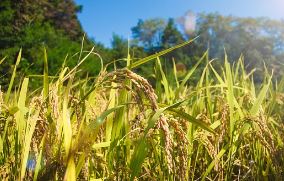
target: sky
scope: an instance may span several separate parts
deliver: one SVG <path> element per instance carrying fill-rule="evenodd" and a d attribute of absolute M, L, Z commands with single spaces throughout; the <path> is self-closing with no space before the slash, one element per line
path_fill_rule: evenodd
<path fill-rule="evenodd" d="M 114 33 L 122 36 L 125 38 L 131 38 L 131 27 L 135 26 L 139 19 L 145 20 L 151 18 L 177 18 L 182 16 L 189 10 L 195 13 L 205 12 L 206 13 L 217 12 L 223 15 L 232 15 L 242 17 L 267 17 L 275 19 L 284 19 L 284 0 L 206 0 L 132 0 L 74 0 L 79 5 L 83 5 L 83 11 L 77 15 L 83 27 L 89 37 L 94 38 L 95 42 L 100 42 L 109 47 L 111 43 L 112 36 Z"/>

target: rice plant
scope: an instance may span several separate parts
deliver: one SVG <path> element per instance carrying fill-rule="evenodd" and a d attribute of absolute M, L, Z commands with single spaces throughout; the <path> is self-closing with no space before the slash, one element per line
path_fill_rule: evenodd
<path fill-rule="evenodd" d="M 263 72 L 264 80 L 261 85 L 255 85 L 253 78 L 253 72 L 245 72 L 243 56 L 234 65 L 230 65 L 226 55 L 221 71 L 217 71 L 213 60 L 208 60 L 208 51 L 182 77 L 178 76 L 175 62 L 173 62 L 172 73 L 168 75 L 164 73 L 162 55 L 186 45 L 192 41 L 190 41 L 137 61 L 132 60 L 129 55 L 126 59 L 127 64 L 125 68 L 107 71 L 109 66 L 116 66 L 113 64 L 103 65 L 100 74 L 94 78 L 87 77 L 83 79 L 77 76 L 81 64 L 87 60 L 88 56 L 97 55 L 93 49 L 82 58 L 76 67 L 70 68 L 63 66 L 60 72 L 54 78 L 48 75 L 48 58 L 45 50 L 44 57 L 44 71 L 42 77 L 42 87 L 36 90 L 29 90 L 29 82 L 32 77 L 25 77 L 19 86 L 14 86 L 14 81 L 17 74 L 17 67 L 20 63 L 21 55 L 20 50 L 8 90 L 0 90 L 0 179 L 5 180 L 279 180 L 283 179 L 283 126 L 284 78 L 278 82 L 273 80 L 273 72 Z M 134 69 L 150 61 L 155 61 L 155 66 L 153 72 L 155 79 L 155 89 L 146 79 L 135 73 Z M 188 82 L 202 63 L 206 65 L 196 85 L 190 85 Z"/>

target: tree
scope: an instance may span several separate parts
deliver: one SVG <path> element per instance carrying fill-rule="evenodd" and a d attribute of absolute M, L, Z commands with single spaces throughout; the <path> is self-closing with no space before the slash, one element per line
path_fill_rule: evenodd
<path fill-rule="evenodd" d="M 284 73 L 279 68 L 282 61 L 283 64 L 284 44 L 284 25 L 283 21 L 278 21 L 265 18 L 242 18 L 231 16 L 223 16 L 217 13 L 205 14 L 201 13 L 196 16 L 196 23 L 195 32 L 189 36 L 201 35 L 195 43 L 197 47 L 194 51 L 193 46 L 189 47 L 193 52 L 196 50 L 200 50 L 204 51 L 209 48 L 210 52 L 210 58 L 218 58 L 223 61 L 224 53 L 224 49 L 226 51 L 230 61 L 233 62 L 239 58 L 242 53 L 245 59 L 245 65 L 248 70 L 255 68 L 259 71 L 260 75 L 263 68 L 263 64 L 264 62 L 269 69 L 277 69 L 275 76 L 280 76 Z M 259 81 L 259 77 L 255 76 Z"/>
<path fill-rule="evenodd" d="M 162 39 L 161 37 L 162 44 L 164 48 L 168 48 L 181 43 L 185 41 L 182 34 L 181 33 L 177 28 L 175 24 L 174 19 L 170 18 L 168 21 L 167 25 L 164 30 L 162 34 Z"/>
<path fill-rule="evenodd" d="M 171 47 L 193 37 L 199 36 L 199 38 L 189 46 L 184 47 L 164 56 L 163 59 L 168 59 L 167 64 L 170 64 L 172 58 L 175 58 L 176 62 L 180 62 L 189 67 L 193 66 L 197 60 L 201 57 L 206 50 L 209 49 L 209 59 L 218 58 L 214 63 L 221 65 L 224 59 L 225 50 L 232 64 L 242 55 L 244 56 L 245 66 L 248 71 L 256 68 L 255 77 L 257 81 L 262 79 L 261 75 L 264 68 L 264 63 L 268 68 L 268 70 L 274 69 L 274 77 L 278 78 L 284 75 L 284 71 L 281 65 L 284 63 L 284 21 L 273 20 L 266 18 L 242 18 L 231 16 L 223 16 L 217 13 L 206 14 L 202 13 L 196 15 L 191 12 L 187 12 L 183 18 L 180 18 L 184 32 L 179 31 L 173 19 L 169 19 L 168 23 L 165 26 L 164 20 L 159 19 L 139 20 L 137 25 L 132 28 L 133 37 L 138 41 L 138 45 L 143 46 L 148 54 L 157 52 L 159 50 Z M 200 66 L 205 66 L 205 62 Z"/>
<path fill-rule="evenodd" d="M 144 47 L 146 51 L 151 52 L 155 51 L 160 49 L 162 45 L 161 39 L 163 30 L 164 30 L 165 26 L 165 21 L 162 19 L 155 18 L 157 19 L 152 19 L 146 20 L 144 21 L 140 19 L 137 24 L 136 26 L 131 29 L 132 31 L 133 38 L 137 40 L 140 45 Z"/>
<path fill-rule="evenodd" d="M 113 34 L 112 43 L 113 58 L 116 60 L 119 59 L 128 57 L 127 56 L 128 48 L 128 44 L 127 40 L 120 36 L 116 34 Z"/>
<path fill-rule="evenodd" d="M 185 40 L 183 37 L 182 33 L 178 30 L 174 20 L 173 18 L 170 18 L 168 21 L 166 26 L 162 33 L 162 37 L 161 40 L 163 49 L 166 49 L 174 46 L 184 42 Z M 163 56 L 164 59 L 167 59 L 164 64 L 168 67 L 172 67 L 172 59 L 174 59 L 179 62 L 183 62 L 182 64 L 188 60 L 189 59 L 188 55 L 184 53 L 184 49 L 183 48 L 179 48 L 181 49 L 178 49 Z"/>
<path fill-rule="evenodd" d="M 51 1 L 43 0 L 0 0 L 0 59 L 7 55 L 7 57 L 3 64 L 1 64 L 0 71 L 3 76 L 0 81 L 1 85 L 6 85 L 9 80 L 12 65 L 14 65 L 16 57 L 21 47 L 23 49 L 22 60 L 17 70 L 23 74 L 42 74 L 43 54 L 43 48 L 45 47 L 48 51 L 48 55 L 50 70 L 50 74 L 55 74 L 62 63 L 67 53 L 75 53 L 80 50 L 81 42 L 83 35 L 83 31 L 77 17 L 76 13 L 81 10 L 81 6 L 76 6 L 73 0 L 66 0 L 62 1 L 56 0 Z M 91 46 L 91 42 L 87 39 L 88 45 L 86 46 Z"/>

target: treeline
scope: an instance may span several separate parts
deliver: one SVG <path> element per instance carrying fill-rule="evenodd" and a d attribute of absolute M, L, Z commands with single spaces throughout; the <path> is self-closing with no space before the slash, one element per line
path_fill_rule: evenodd
<path fill-rule="evenodd" d="M 132 28 L 133 36 L 134 40 L 138 46 L 144 47 L 144 51 L 150 54 L 175 45 L 188 40 L 197 36 L 200 37 L 191 45 L 177 50 L 163 58 L 170 60 L 174 58 L 178 62 L 182 63 L 187 67 L 191 67 L 203 54 L 208 48 L 209 52 L 209 59 L 216 59 L 215 64 L 222 64 L 224 59 L 225 54 L 227 54 L 230 62 L 234 64 L 241 56 L 244 57 L 246 69 L 249 71 L 254 71 L 254 75 L 255 81 L 259 81 L 264 77 L 261 77 L 263 71 L 267 68 L 267 71 L 274 71 L 274 77 L 278 78 L 283 75 L 284 51 L 284 21 L 274 20 L 266 18 L 242 18 L 231 16 L 223 16 L 217 13 L 207 14 L 202 13 L 195 15 L 189 11 L 185 16 L 177 20 L 171 19 L 167 21 L 162 19 L 139 20 L 136 26 Z M 169 63 L 172 61 L 164 61 Z"/>
<path fill-rule="evenodd" d="M 245 57 L 245 65 L 248 70 L 255 70 L 255 80 L 262 80 L 261 73 L 264 69 L 264 64 L 268 70 L 274 69 L 275 78 L 279 77 L 283 74 L 284 52 L 284 22 L 265 18 L 240 18 L 232 16 L 223 16 L 217 13 L 209 14 L 195 14 L 188 12 L 185 16 L 178 19 L 157 19 L 138 20 L 138 23 L 132 29 L 133 40 L 129 41 L 114 33 L 111 48 L 108 48 L 86 36 L 84 43 L 84 50 L 90 50 L 94 45 L 96 52 L 100 54 L 103 59 L 105 64 L 126 57 L 129 48 L 129 53 L 134 60 L 173 46 L 198 36 L 200 37 L 190 45 L 175 51 L 163 57 L 165 69 L 171 69 L 173 60 L 184 70 L 194 65 L 206 50 L 209 49 L 209 59 L 216 58 L 215 63 L 222 64 L 225 51 L 232 63 L 238 59 L 241 55 Z M 0 68 L 1 75 L 0 84 L 5 86 L 8 81 L 14 65 L 18 51 L 22 48 L 23 52 L 21 64 L 19 65 L 18 70 L 22 75 L 35 75 L 42 74 L 43 54 L 43 47 L 47 48 L 50 74 L 55 75 L 64 63 L 69 66 L 73 66 L 77 64 L 78 60 L 82 55 L 78 53 L 81 49 L 84 32 L 78 20 L 77 15 L 82 9 L 82 6 L 78 6 L 71 0 L 62 1 L 58 0 L 49 1 L 43 0 L 12 0 L 0 0 L 0 60 L 6 57 Z M 80 67 L 88 72 L 89 76 L 95 76 L 100 70 L 100 62 L 98 57 L 94 55 Z M 147 76 L 152 70 L 147 66 L 140 68 L 141 73 Z M 122 59 L 116 63 L 118 67 L 125 63 Z M 39 80 L 35 79 L 32 83 L 36 84 Z"/>

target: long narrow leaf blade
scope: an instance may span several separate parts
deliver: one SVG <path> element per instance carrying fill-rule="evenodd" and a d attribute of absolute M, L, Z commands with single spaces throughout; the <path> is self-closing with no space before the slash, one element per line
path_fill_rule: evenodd
<path fill-rule="evenodd" d="M 154 59 L 156 59 L 156 58 L 166 54 L 172 51 L 187 45 L 191 43 L 197 39 L 198 37 L 198 36 L 190 40 L 175 46 L 168 49 L 164 50 L 160 52 L 144 58 L 138 61 L 134 62 L 133 63 L 133 64 L 128 67 L 131 69 L 135 68 Z"/>
<path fill-rule="evenodd" d="M 22 50 L 23 49 L 20 49 L 16 62 L 12 75 L 12 76 L 10 80 L 9 86 L 5 97 L 5 101 L 7 104 L 10 96 L 14 81 L 16 74 L 17 67 L 19 64 L 21 60 Z"/>

